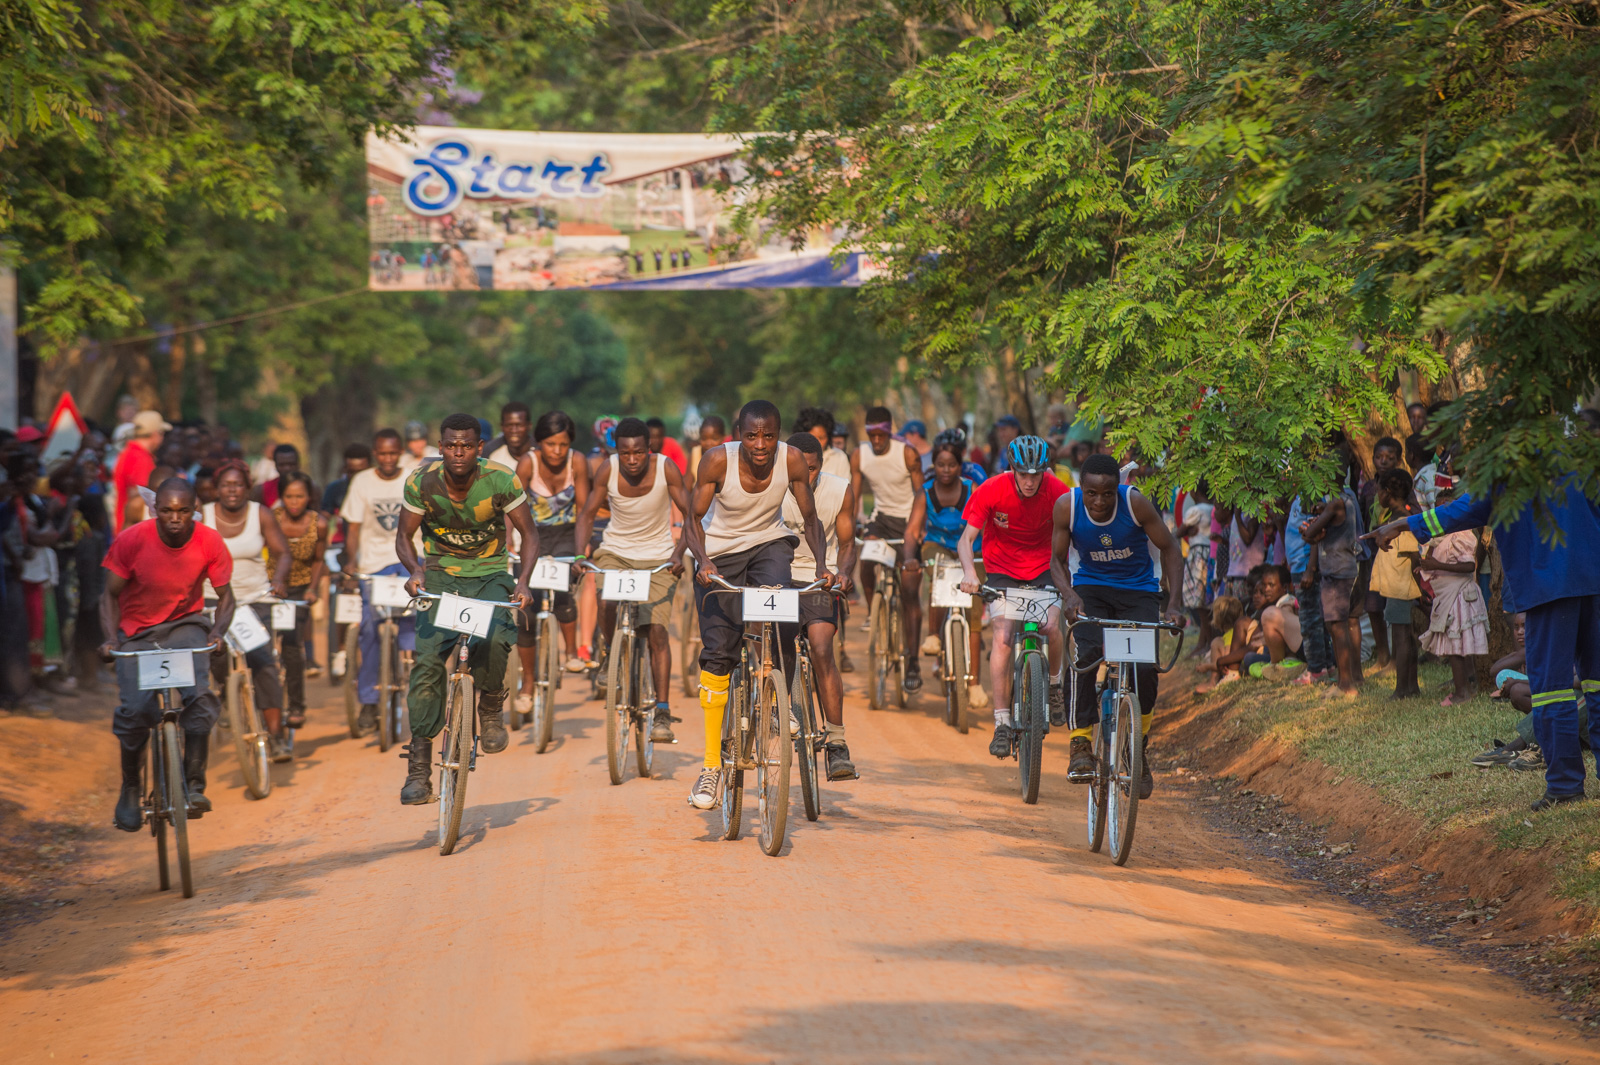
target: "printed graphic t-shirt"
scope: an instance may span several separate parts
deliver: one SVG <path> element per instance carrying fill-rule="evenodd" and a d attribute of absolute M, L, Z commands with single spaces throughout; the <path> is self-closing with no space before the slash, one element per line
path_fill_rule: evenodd
<path fill-rule="evenodd" d="M 463 502 L 451 499 L 445 486 L 443 463 L 433 463 L 412 472 L 405 480 L 404 507 L 422 517 L 421 531 L 428 567 L 459 577 L 475 577 L 506 572 L 508 557 L 505 514 L 529 501 L 514 473 L 480 458 L 476 476 Z"/>
<path fill-rule="evenodd" d="M 351 481 L 339 516 L 348 522 L 361 524 L 357 570 L 362 573 L 374 573 L 399 563 L 395 544 L 400 515 L 403 508 L 407 477 L 402 472 L 389 481 L 380 477 L 376 468 L 358 472 Z"/>

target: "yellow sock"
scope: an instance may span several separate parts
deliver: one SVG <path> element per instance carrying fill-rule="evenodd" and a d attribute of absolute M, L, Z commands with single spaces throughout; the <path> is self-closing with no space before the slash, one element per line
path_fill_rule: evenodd
<path fill-rule="evenodd" d="M 705 720 L 705 752 L 703 764 L 706 768 L 718 768 L 722 764 L 720 744 L 724 713 L 729 697 L 730 676 L 713 674 L 702 670 L 700 674 L 700 688 L 699 697 Z"/>
<path fill-rule="evenodd" d="M 1141 735 L 1147 738 L 1150 733 L 1153 717 L 1153 711 L 1141 714 Z"/>
<path fill-rule="evenodd" d="M 1092 740 L 1093 728 L 1093 727 L 1078 728 L 1071 730 L 1069 734 L 1069 740 L 1081 738 Z"/>

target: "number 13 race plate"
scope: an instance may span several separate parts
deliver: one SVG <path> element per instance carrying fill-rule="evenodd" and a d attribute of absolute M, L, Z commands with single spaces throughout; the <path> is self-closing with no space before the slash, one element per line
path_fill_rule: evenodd
<path fill-rule="evenodd" d="M 644 570 L 607 570 L 604 574 L 603 599 L 613 601 L 644 602 L 648 601 L 651 579 L 651 572 Z"/>
<path fill-rule="evenodd" d="M 767 621 L 795 623 L 799 621 L 799 594 L 797 590 L 747 588 L 743 590 L 743 621 L 748 622 L 763 622 Z"/>

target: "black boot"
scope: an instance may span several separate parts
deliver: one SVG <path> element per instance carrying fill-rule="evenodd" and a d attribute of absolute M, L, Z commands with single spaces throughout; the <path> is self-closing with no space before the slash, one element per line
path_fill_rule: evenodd
<path fill-rule="evenodd" d="M 189 818 L 197 819 L 213 808 L 208 797 L 204 794 L 209 745 L 209 733 L 186 733 L 183 762 L 186 795 Z"/>
<path fill-rule="evenodd" d="M 842 741 L 828 743 L 825 748 L 827 777 L 829 781 L 838 781 L 859 779 L 859 775 L 851 759 L 847 745 Z"/>
<path fill-rule="evenodd" d="M 141 766 L 145 751 L 143 743 L 139 748 L 130 751 L 126 746 L 121 747 L 121 767 L 122 781 L 119 798 L 114 811 L 114 824 L 116 828 L 129 832 L 137 832 L 143 824 L 141 785 Z"/>
<path fill-rule="evenodd" d="M 402 788 L 400 798 L 401 803 L 407 805 L 425 804 L 433 798 L 431 782 L 431 740 L 413 736 L 411 743 L 405 747 L 408 771 L 405 783 Z"/>
<path fill-rule="evenodd" d="M 478 699 L 479 734 L 482 751 L 486 754 L 502 752 L 506 747 L 509 739 L 507 730 L 503 721 L 503 703 L 507 694 L 506 688 L 495 691 L 480 691 Z"/>
<path fill-rule="evenodd" d="M 368 703 L 360 705 L 357 724 L 357 732 L 364 737 L 375 733 L 379 725 L 378 707 L 376 703 Z"/>

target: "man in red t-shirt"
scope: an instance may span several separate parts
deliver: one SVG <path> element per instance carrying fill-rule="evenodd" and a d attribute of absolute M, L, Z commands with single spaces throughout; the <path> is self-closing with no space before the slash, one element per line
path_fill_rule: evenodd
<path fill-rule="evenodd" d="M 236 601 L 231 586 L 232 556 L 217 531 L 194 521 L 196 499 L 191 484 L 176 476 L 163 482 L 156 491 L 154 520 L 138 522 L 113 541 L 103 564 L 108 573 L 100 607 L 102 630 L 109 635 L 101 656 L 120 650 L 195 648 L 192 685 L 180 688 L 183 708 L 178 720 L 185 735 L 183 760 L 190 817 L 198 817 L 212 808 L 204 793 L 209 734 L 219 715 L 221 705 L 209 687 L 209 646 L 222 639 L 232 621 Z M 113 731 L 121 743 L 122 786 L 114 817 L 117 828 L 132 832 L 141 828 L 140 765 L 150 729 L 158 723 L 156 692 L 140 690 L 137 658 L 116 658 L 120 703 L 113 717 Z M 208 578 L 219 597 L 214 619 L 203 614 L 202 587 Z"/>
<path fill-rule="evenodd" d="M 680 473 L 688 474 L 688 457 L 680 444 L 666 433 L 665 423 L 659 418 L 652 417 L 645 422 L 648 432 L 647 446 L 651 454 L 662 454 L 679 468 Z"/>
<path fill-rule="evenodd" d="M 156 465 L 154 454 L 162 445 L 165 435 L 172 427 L 157 411 L 139 411 L 133 420 L 134 429 L 133 436 L 119 455 L 113 471 L 114 503 L 113 528 L 119 534 L 129 522 L 130 503 L 132 503 L 133 523 L 146 518 L 144 502 L 137 489 L 145 486 Z"/>
<path fill-rule="evenodd" d="M 1050 447 L 1037 437 L 1023 436 L 1007 444 L 1008 469 L 974 488 L 963 513 L 966 526 L 957 547 L 964 574 L 961 590 L 975 594 L 979 589 L 973 545 L 981 534 L 988 587 L 1001 591 L 1024 589 L 1055 593 L 1050 572 L 1054 526 L 1053 515 L 1055 501 L 1070 489 L 1050 471 Z M 1010 663 L 1012 631 L 1020 623 L 1005 617 L 1003 598 L 990 604 L 993 635 L 990 666 L 995 725 L 989 753 L 1001 759 L 1010 757 L 1013 743 L 1010 710 Z M 1052 723 L 1066 723 L 1065 701 L 1060 683 L 1064 648 L 1058 604 L 1051 607 L 1044 627 L 1052 680 L 1048 687 Z"/>

